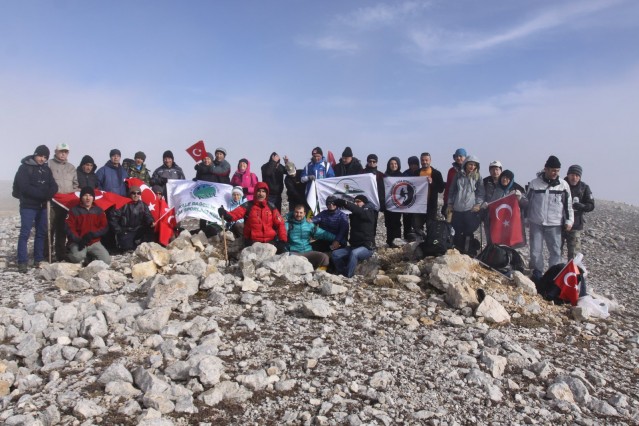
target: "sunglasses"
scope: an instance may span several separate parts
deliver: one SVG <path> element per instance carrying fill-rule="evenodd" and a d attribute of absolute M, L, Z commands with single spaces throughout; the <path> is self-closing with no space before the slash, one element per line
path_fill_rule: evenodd
<path fill-rule="evenodd" d="M 139 191 L 134 191 L 130 192 L 130 195 L 141 195 L 141 192 Z"/>

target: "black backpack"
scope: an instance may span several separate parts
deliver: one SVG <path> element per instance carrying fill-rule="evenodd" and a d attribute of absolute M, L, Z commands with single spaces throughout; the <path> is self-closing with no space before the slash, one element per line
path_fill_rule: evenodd
<path fill-rule="evenodd" d="M 509 276 L 516 270 L 523 273 L 525 268 L 525 264 L 523 259 L 517 250 L 505 245 L 489 244 L 477 255 L 476 259 L 505 275 Z"/>
<path fill-rule="evenodd" d="M 430 221 L 427 225 L 427 232 L 425 240 L 419 245 L 423 252 L 424 256 L 440 256 L 445 254 L 449 249 L 453 248 L 453 229 L 451 224 L 442 220 L 437 221 Z"/>

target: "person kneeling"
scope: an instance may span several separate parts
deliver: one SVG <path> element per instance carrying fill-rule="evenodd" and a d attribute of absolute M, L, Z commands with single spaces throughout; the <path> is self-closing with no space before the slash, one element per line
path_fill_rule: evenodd
<path fill-rule="evenodd" d="M 88 263 L 89 259 L 97 259 L 109 264 L 112 262 L 109 254 L 105 247 L 101 244 L 100 238 L 107 233 L 108 227 L 106 215 L 102 209 L 94 205 L 95 194 L 93 188 L 86 186 L 80 191 L 80 203 L 69 210 L 66 220 L 65 225 L 67 235 L 70 242 L 68 257 L 71 263 L 79 263 L 83 262 Z"/>
<path fill-rule="evenodd" d="M 354 275 L 355 269 L 358 263 L 371 257 L 375 246 L 376 221 L 377 211 L 364 195 L 357 195 L 354 203 L 342 199 L 338 199 L 334 202 L 338 207 L 347 209 L 351 211 L 350 220 L 350 226 L 351 230 L 349 242 L 350 246 L 333 251 L 332 258 L 338 273 L 350 278 Z"/>
<path fill-rule="evenodd" d="M 147 206 L 141 199 L 141 191 L 139 187 L 135 186 L 131 186 L 129 192 L 132 201 L 121 208 L 114 211 L 110 219 L 110 225 L 116 236 L 116 240 L 117 248 L 124 252 L 133 250 L 141 243 L 154 241 L 154 230 L 155 222 Z"/>

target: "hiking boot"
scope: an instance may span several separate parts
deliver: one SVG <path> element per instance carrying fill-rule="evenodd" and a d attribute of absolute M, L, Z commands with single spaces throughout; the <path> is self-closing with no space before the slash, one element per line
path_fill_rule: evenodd
<path fill-rule="evenodd" d="M 25 263 L 20 263 L 22 264 L 18 264 L 18 272 L 22 273 L 26 273 L 28 270 L 28 265 Z"/>

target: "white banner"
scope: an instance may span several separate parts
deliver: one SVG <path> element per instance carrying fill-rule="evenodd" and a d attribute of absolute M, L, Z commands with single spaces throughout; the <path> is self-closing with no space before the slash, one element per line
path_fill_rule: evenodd
<path fill-rule="evenodd" d="M 387 211 L 391 211 L 405 213 L 426 213 L 427 209 L 428 183 L 427 177 L 384 177 L 385 193 L 385 206 Z"/>
<path fill-rule="evenodd" d="M 314 214 L 326 209 L 325 201 L 328 196 L 332 195 L 345 200 L 353 202 L 357 195 L 365 195 L 378 211 L 380 207 L 377 190 L 377 184 L 375 175 L 368 173 L 358 175 L 328 178 L 313 181 L 307 196 L 307 202 Z M 345 213 L 350 213 L 346 209 Z"/>
<path fill-rule="evenodd" d="M 222 225 L 222 221 L 217 211 L 220 206 L 224 206 L 227 210 L 231 200 L 232 185 L 201 181 L 179 180 L 168 180 L 166 187 L 167 189 L 167 199 L 170 208 L 175 208 L 175 216 L 177 223 L 187 217 L 197 218 L 207 220 Z"/>

